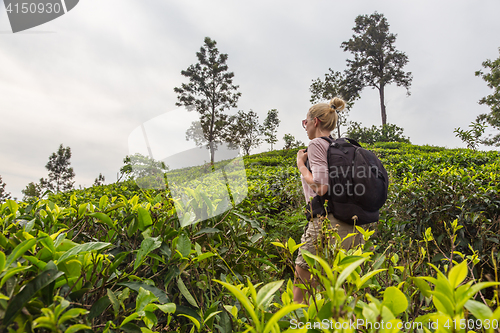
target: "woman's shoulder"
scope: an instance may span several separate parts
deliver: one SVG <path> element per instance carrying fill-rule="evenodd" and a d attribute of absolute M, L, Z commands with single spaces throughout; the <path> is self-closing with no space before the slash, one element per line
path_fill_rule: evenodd
<path fill-rule="evenodd" d="M 329 146 L 329 142 L 326 140 L 320 137 L 319 137 L 312 139 L 309 143 L 308 147 L 312 147 L 310 146 L 321 148 L 326 148 Z"/>

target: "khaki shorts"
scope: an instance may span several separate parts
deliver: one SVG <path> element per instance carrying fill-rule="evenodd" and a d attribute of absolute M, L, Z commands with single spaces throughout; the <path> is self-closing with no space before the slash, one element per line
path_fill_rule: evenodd
<path fill-rule="evenodd" d="M 350 237 L 342 242 L 342 247 L 347 250 L 353 245 L 353 239 L 355 246 L 359 244 L 365 244 L 362 235 L 354 228 L 356 227 L 336 219 L 331 213 L 327 215 L 330 222 L 330 228 L 334 228 L 338 224 L 337 232 L 341 239 L 345 238 L 350 233 L 357 233 L 357 235 Z M 316 217 L 307 225 L 304 233 L 301 238 L 301 243 L 306 243 L 299 250 L 303 249 L 313 254 L 317 254 L 316 248 L 318 239 L 321 234 L 323 219 Z M 302 254 L 300 250 L 295 263 L 295 264 L 308 271 L 309 267 L 302 256 Z"/>

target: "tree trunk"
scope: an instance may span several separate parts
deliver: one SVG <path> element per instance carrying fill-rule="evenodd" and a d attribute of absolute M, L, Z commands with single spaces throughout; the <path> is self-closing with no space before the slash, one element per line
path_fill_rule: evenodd
<path fill-rule="evenodd" d="M 387 119 L 386 113 L 385 100 L 384 89 L 384 85 L 381 85 L 379 89 L 380 101 L 381 111 L 382 121 L 382 125 L 386 125 L 386 117 Z"/>
<path fill-rule="evenodd" d="M 214 166 L 214 159 L 215 155 L 214 142 L 214 126 L 215 110 L 215 106 L 212 101 L 212 114 L 210 128 L 209 139 L 209 143 L 211 159 L 211 163 L 212 169 Z"/>
<path fill-rule="evenodd" d="M 337 138 L 340 138 L 341 137 L 340 126 L 340 116 L 337 112 L 338 119 L 337 120 L 337 126 L 338 134 Z"/>

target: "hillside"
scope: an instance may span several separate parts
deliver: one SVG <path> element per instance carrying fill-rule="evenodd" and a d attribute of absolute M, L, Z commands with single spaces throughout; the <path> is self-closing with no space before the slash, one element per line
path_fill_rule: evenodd
<path fill-rule="evenodd" d="M 467 329 L 479 331 L 478 322 L 492 324 L 500 319 L 496 283 L 497 277 L 500 216 L 500 153 L 395 143 L 380 143 L 369 147 L 381 158 L 390 176 L 389 196 L 378 224 L 362 230 L 366 240 L 365 246 L 347 252 L 337 246 L 323 246 L 318 256 L 306 255 L 320 284 L 309 306 L 294 305 L 291 298 L 293 262 L 306 221 L 301 212 L 304 201 L 299 175 L 295 165 L 297 149 L 268 152 L 244 157 L 244 169 L 237 169 L 238 163 L 222 162 L 216 167 L 235 166 L 224 174 L 224 179 L 236 185 L 230 188 L 233 200 L 240 193 L 247 193 L 233 209 L 230 201 L 215 198 L 228 189 L 205 177 L 211 170 L 195 170 L 189 180 L 192 188 L 174 199 L 166 190 L 142 190 L 132 181 L 72 191 L 29 202 L 8 201 L 0 207 L 0 279 L 0 315 L 3 328 L 20 332 L 46 331 L 57 332 L 133 332 L 188 331 L 217 332 L 245 331 L 268 332 L 292 328 L 300 322 L 342 324 L 362 319 L 364 324 L 351 332 L 375 332 L 367 323 L 392 323 L 391 332 L 403 331 L 405 323 L 428 324 L 430 332 L 444 332 L 446 321 L 474 319 Z M 186 211 L 178 217 L 174 201 L 184 200 Z M 177 171 L 176 179 L 190 178 Z M 441 329 L 430 326 L 439 320 Z M 238 182 L 245 175 L 247 183 Z"/>

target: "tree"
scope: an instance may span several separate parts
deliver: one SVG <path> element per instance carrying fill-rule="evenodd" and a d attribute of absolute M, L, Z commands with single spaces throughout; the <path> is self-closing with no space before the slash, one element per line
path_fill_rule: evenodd
<path fill-rule="evenodd" d="M 105 178 L 102 174 L 101 172 L 98 177 L 98 178 L 95 179 L 93 186 L 99 186 L 104 185 L 105 179 Z"/>
<path fill-rule="evenodd" d="M 348 82 L 345 74 L 337 71 L 336 72 L 329 68 L 329 73 L 325 74 L 324 81 L 319 78 L 313 81 L 310 87 L 311 97 L 310 102 L 314 104 L 323 101 L 328 101 L 335 97 L 341 97 L 346 103 L 346 110 L 343 111 L 342 114 L 338 113 L 339 118 L 337 123 L 338 137 L 341 138 L 340 126 L 348 123 L 347 118 L 348 112 L 353 105 L 355 100 L 359 98 L 359 90 L 353 88 L 359 86 Z"/>
<path fill-rule="evenodd" d="M 229 139 L 231 146 L 239 147 L 243 148 L 245 155 L 250 155 L 250 150 L 259 146 L 262 140 L 260 137 L 261 135 L 261 126 L 259 125 L 258 116 L 253 110 L 246 112 L 240 110 L 235 116 L 231 116 L 230 120 Z"/>
<path fill-rule="evenodd" d="M 41 185 L 33 182 L 30 182 L 26 187 L 25 189 L 21 191 L 24 195 L 24 200 L 26 200 L 29 198 L 37 197 L 40 198 L 42 194 L 43 189 Z"/>
<path fill-rule="evenodd" d="M 191 110 L 195 109 L 200 115 L 200 124 L 203 131 L 203 140 L 208 143 L 211 156 L 211 162 L 213 165 L 215 152 L 218 143 L 221 143 L 227 139 L 227 128 L 229 124 L 228 116 L 222 113 L 227 109 L 237 106 L 237 102 L 241 94 L 237 90 L 239 86 L 233 84 L 234 72 L 228 72 L 228 67 L 226 63 L 228 56 L 227 54 L 220 54 L 216 46 L 216 41 L 206 37 L 203 45 L 197 53 L 198 63 L 190 66 L 185 70 L 181 71 L 181 74 L 189 79 L 189 83 L 184 83 L 180 86 L 173 89 L 178 94 L 176 106 L 184 106 Z M 191 137 L 192 132 L 197 132 L 192 128 L 187 133 L 187 138 Z M 195 140 L 196 144 L 200 146 L 200 142 Z"/>
<path fill-rule="evenodd" d="M 454 130 L 455 136 L 461 139 L 466 144 L 468 149 L 477 150 L 479 144 L 483 142 L 481 138 L 487 126 L 482 123 L 478 120 L 470 124 L 469 127 L 472 129 L 468 130 L 463 130 L 459 127 Z"/>
<path fill-rule="evenodd" d="M 349 91 L 358 93 L 366 87 L 370 87 L 378 89 L 379 93 L 382 121 L 382 125 L 387 124 L 387 119 L 385 101 L 385 86 L 394 82 L 397 86 L 405 87 L 409 97 L 412 78 L 411 72 L 404 72 L 403 68 L 408 62 L 408 57 L 402 52 L 396 50 L 394 44 L 397 36 L 389 32 L 389 25 L 384 15 L 376 12 L 370 16 L 364 15 L 359 15 L 355 20 L 354 34 L 349 41 L 341 43 L 341 48 L 354 54 L 354 60 L 347 59 L 346 81 L 350 86 Z"/>
<path fill-rule="evenodd" d="M 165 189 L 165 184 L 164 175 L 170 168 L 162 161 L 158 161 L 153 159 L 148 156 L 145 156 L 139 153 L 133 154 L 135 155 L 126 156 L 123 161 L 125 165 L 120 170 L 120 178 L 116 181 L 120 181 L 123 176 L 127 176 L 127 178 L 135 180 L 137 184 L 140 188 L 146 188 Z"/>
<path fill-rule="evenodd" d="M 376 142 L 399 142 L 410 143 L 410 139 L 403 135 L 403 128 L 398 127 L 394 124 L 381 125 L 380 128 L 374 125 L 370 128 L 365 127 L 361 127 L 361 124 L 357 122 L 351 122 L 349 127 L 347 136 L 351 139 L 364 143 L 368 144 L 372 144 Z"/>
<path fill-rule="evenodd" d="M 479 104 L 484 104 L 490 107 L 491 111 L 489 114 L 482 114 L 477 117 L 477 122 L 488 122 L 494 129 L 500 130 L 500 57 L 493 61 L 489 60 L 489 59 L 482 63 L 482 66 L 490 71 L 486 73 L 481 70 L 477 71 L 475 75 L 480 77 L 487 82 L 487 86 L 495 91 L 491 94 L 482 98 L 479 102 Z M 481 142 L 487 145 L 499 147 L 500 145 L 500 133 L 492 137 L 491 135 L 486 139 Z"/>
<path fill-rule="evenodd" d="M 273 109 L 269 110 L 266 118 L 265 119 L 262 127 L 261 130 L 265 137 L 266 142 L 271 144 L 271 150 L 273 150 L 273 144 L 274 144 L 278 141 L 276 132 L 279 125 L 280 121 L 278 117 L 278 110 L 276 109 Z"/>
<path fill-rule="evenodd" d="M 72 167 L 70 167 L 71 149 L 70 147 L 64 148 L 61 143 L 57 152 L 52 154 L 49 158 L 49 162 L 45 166 L 49 172 L 48 176 L 49 176 L 48 180 L 44 178 L 40 179 L 40 184 L 42 188 L 48 189 L 57 193 L 63 191 L 69 190 L 73 188 L 74 183 L 73 178 L 76 177 Z"/>
<path fill-rule="evenodd" d="M 304 146 L 304 143 L 295 139 L 295 137 L 291 134 L 288 133 L 284 135 L 283 139 L 285 143 L 284 148 L 282 149 L 286 149 L 286 150 L 299 147 Z"/>
<path fill-rule="evenodd" d="M 6 192 L 5 188 L 6 186 L 6 185 L 3 181 L 1 175 L 0 178 L 0 203 L 7 200 L 8 199 L 12 198 L 11 197 L 10 193 Z"/>

